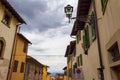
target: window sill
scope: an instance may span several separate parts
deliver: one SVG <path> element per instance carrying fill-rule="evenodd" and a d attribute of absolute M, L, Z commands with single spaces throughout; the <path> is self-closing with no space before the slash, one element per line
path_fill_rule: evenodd
<path fill-rule="evenodd" d="M 9 28 L 10 28 L 9 24 L 6 24 L 2 21 L 1 21 L 3 24 Z"/>

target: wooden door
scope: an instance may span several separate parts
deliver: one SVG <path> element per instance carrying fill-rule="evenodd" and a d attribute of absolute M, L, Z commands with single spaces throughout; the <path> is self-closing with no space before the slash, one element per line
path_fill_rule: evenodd
<path fill-rule="evenodd" d="M 120 70 L 118 70 L 117 73 L 118 80 L 120 80 Z"/>

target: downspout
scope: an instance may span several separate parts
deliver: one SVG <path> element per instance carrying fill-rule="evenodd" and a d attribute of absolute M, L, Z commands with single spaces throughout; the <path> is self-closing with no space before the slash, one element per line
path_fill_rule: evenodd
<path fill-rule="evenodd" d="M 97 69 L 101 72 L 100 73 L 101 80 L 104 80 L 104 71 L 103 73 L 104 67 L 102 57 L 101 47 L 100 42 L 99 32 L 98 27 L 97 16 L 96 9 L 95 0 L 91 0 L 93 1 L 93 5 L 95 16 L 95 24 L 96 28 L 95 26 L 96 30 L 97 40 L 98 47 L 99 57 L 100 64 L 100 68 Z"/>
<path fill-rule="evenodd" d="M 12 48 L 12 51 L 9 64 L 7 76 L 7 79 L 5 80 L 11 80 L 11 78 L 12 70 L 11 72 L 12 66 L 11 68 L 12 64 L 12 59 L 15 59 L 14 58 L 14 49 L 16 41 L 17 31 L 19 29 L 19 25 L 20 25 L 22 24 L 17 24 L 16 27 L 15 35 L 14 36 L 14 40 Z M 15 60 L 13 60 L 13 61 L 14 61 Z M 9 77 L 10 77 L 10 78 L 9 79 Z"/>

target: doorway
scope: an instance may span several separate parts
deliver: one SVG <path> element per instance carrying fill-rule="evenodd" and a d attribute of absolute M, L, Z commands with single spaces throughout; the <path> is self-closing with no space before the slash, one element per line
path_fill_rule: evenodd
<path fill-rule="evenodd" d="M 120 66 L 117 66 L 113 68 L 116 74 L 117 78 L 117 80 L 120 80 Z"/>

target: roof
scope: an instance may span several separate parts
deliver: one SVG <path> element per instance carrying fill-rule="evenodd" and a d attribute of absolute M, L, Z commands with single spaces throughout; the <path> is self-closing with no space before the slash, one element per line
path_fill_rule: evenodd
<path fill-rule="evenodd" d="M 67 67 L 64 67 L 63 70 L 67 69 Z"/>
<path fill-rule="evenodd" d="M 45 66 L 44 65 L 32 57 L 28 55 L 27 56 L 27 61 L 33 62 L 41 66 Z"/>
<path fill-rule="evenodd" d="M 8 10 L 9 12 L 10 10 L 11 14 L 15 16 L 19 22 L 23 24 L 23 23 L 27 24 L 26 23 L 21 17 L 10 4 L 7 0 L 0 0 L 0 1 Z"/>
<path fill-rule="evenodd" d="M 79 18 L 81 16 L 87 16 L 89 11 L 90 3 L 91 5 L 91 0 L 78 0 L 77 14 L 77 16 L 75 17 Z M 79 21 L 81 20 L 76 19 L 76 21 L 74 23 L 73 29 L 71 33 L 71 37 L 72 36 L 76 35 L 78 30 L 83 30 L 84 28 L 85 22 Z"/>
<path fill-rule="evenodd" d="M 70 54 L 72 54 L 76 45 L 76 40 L 73 41 L 72 42 L 71 40 L 70 45 L 68 45 L 66 49 L 65 56 L 66 57 Z"/>
<path fill-rule="evenodd" d="M 65 56 L 66 58 L 68 56 L 69 52 L 70 45 L 68 45 L 66 49 Z"/>
<path fill-rule="evenodd" d="M 44 64 L 43 65 L 44 67 L 48 67 L 49 69 L 49 66 Z"/>
<path fill-rule="evenodd" d="M 75 48 L 76 44 L 76 40 L 72 41 L 70 43 L 70 50 L 69 54 L 72 54 Z"/>
<path fill-rule="evenodd" d="M 32 44 L 25 36 L 20 33 L 17 33 L 18 37 L 19 36 L 26 41 L 31 44 Z"/>

